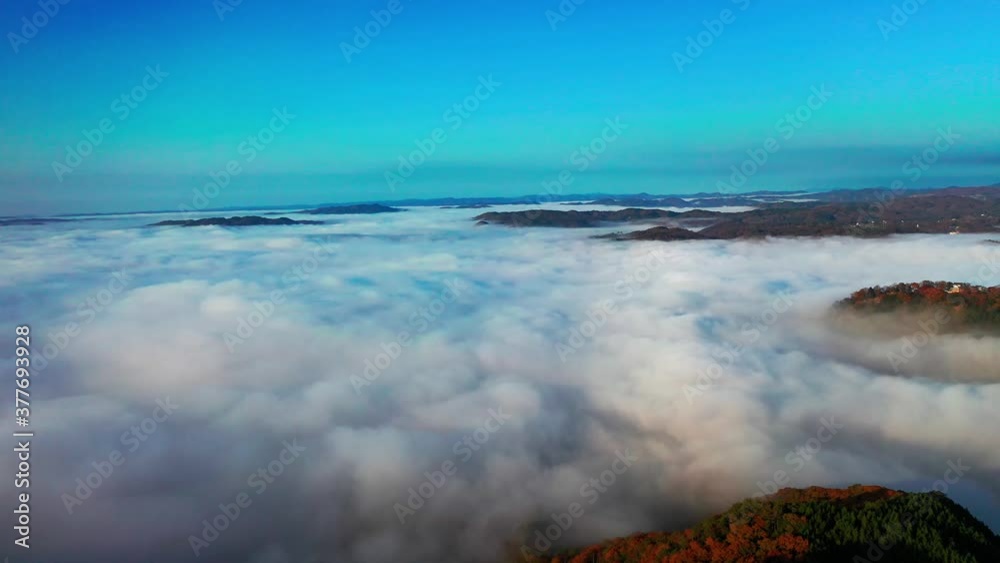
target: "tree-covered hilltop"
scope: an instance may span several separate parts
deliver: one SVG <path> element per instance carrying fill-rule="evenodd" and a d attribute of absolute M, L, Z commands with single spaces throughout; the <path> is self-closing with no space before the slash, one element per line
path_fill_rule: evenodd
<path fill-rule="evenodd" d="M 523 562 L 570 563 L 638 563 L 653 562 L 676 563 L 775 563 L 779 562 L 900 563 L 983 563 L 1000 561 L 1000 538 L 963 508 L 940 493 L 908 493 L 877 487 L 856 485 L 846 489 L 785 489 L 767 498 L 742 501 L 726 511 L 684 531 L 641 533 L 566 553 L 541 555 L 532 551 L 530 537 L 521 549 L 518 560 Z"/>
<path fill-rule="evenodd" d="M 1000 330 L 1000 286 L 986 287 L 963 283 L 922 281 L 918 283 L 904 283 L 888 286 L 879 286 L 862 289 L 853 293 L 850 297 L 838 303 L 838 308 L 859 312 L 886 313 L 901 311 L 920 314 L 940 311 L 948 314 L 948 321 L 944 327 L 947 332 L 972 328 Z"/>
<path fill-rule="evenodd" d="M 323 223 L 319 221 L 308 221 L 294 220 L 286 217 L 270 218 L 258 216 L 236 216 L 234 217 L 213 217 L 185 220 L 168 220 L 162 221 L 149 225 L 150 227 L 173 226 L 189 227 L 210 226 L 241 227 L 251 226 L 270 225 L 282 226 L 289 225 L 318 225 Z"/>

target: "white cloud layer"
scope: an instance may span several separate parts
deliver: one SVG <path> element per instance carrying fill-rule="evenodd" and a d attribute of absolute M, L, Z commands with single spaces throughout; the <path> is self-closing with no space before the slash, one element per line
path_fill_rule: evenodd
<path fill-rule="evenodd" d="M 1000 285 L 1000 271 L 989 269 L 998 253 L 975 236 L 909 236 L 883 240 L 811 239 L 750 242 L 615 243 L 587 238 L 600 230 L 475 228 L 471 210 L 418 209 L 398 214 L 335 218 L 323 226 L 145 229 L 149 215 L 5 229 L 0 251 L 0 307 L 9 324 L 31 324 L 36 357 L 50 341 L 59 352 L 33 378 L 32 409 L 38 452 L 31 486 L 38 556 L 67 563 L 102 560 L 299 562 L 316 561 L 493 561 L 572 502 L 583 502 L 586 512 L 560 540 L 564 546 L 637 531 L 685 526 L 758 491 L 779 470 L 789 474 L 789 486 L 876 484 L 919 490 L 931 487 L 956 459 L 973 468 L 948 492 L 997 529 L 1000 508 L 1000 361 L 997 339 L 936 335 L 897 374 L 885 357 L 903 340 L 842 329 L 826 316 L 830 304 L 863 286 L 929 279 Z M 196 557 L 188 540 L 242 492 L 251 504 Z M 116 449 L 126 460 L 69 514 L 63 498 Z M 591 506 L 580 487 L 606 470 L 626 450 L 637 459 Z M 294 440 L 307 449 L 260 493 L 249 482 Z M 449 461 L 455 472 L 401 523 L 397 507 Z M 168 398 L 179 406 L 134 448 L 122 438 Z M 825 418 L 843 427 L 809 459 L 787 455 L 816 436 Z M 128 273 L 125 288 L 100 301 L 116 271 Z M 59 336 L 70 321 L 79 325 L 77 336 Z M 497 409 L 508 419 L 488 422 Z M 13 427 L 9 408 L 1 422 Z"/>

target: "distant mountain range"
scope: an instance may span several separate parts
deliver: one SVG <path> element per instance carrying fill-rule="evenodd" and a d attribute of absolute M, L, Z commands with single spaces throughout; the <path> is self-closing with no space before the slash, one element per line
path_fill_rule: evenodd
<path fill-rule="evenodd" d="M 300 213 L 307 214 L 321 214 L 330 215 L 337 214 L 346 215 L 365 214 L 396 213 L 401 212 L 406 210 L 379 204 L 357 204 L 353 205 L 341 205 L 325 206 L 317 208 L 300 211 Z"/>
<path fill-rule="evenodd" d="M 375 204 L 399 207 L 450 207 L 471 208 L 496 205 L 532 205 L 571 202 L 609 204 L 613 201 L 628 202 L 627 207 L 693 207 L 742 205 L 758 205 L 763 202 L 796 199 L 812 199 L 822 201 L 876 201 L 891 189 L 887 188 L 866 188 L 862 189 L 838 189 L 826 191 L 791 190 L 787 191 L 758 191 L 728 194 L 720 192 L 700 192 L 688 194 L 653 194 L 645 193 L 627 194 L 591 193 L 569 194 L 539 194 L 510 197 L 472 197 L 414 198 L 394 200 L 375 200 L 347 203 L 338 203 L 238 206 L 230 206 L 200 209 L 199 212 L 253 211 L 266 210 L 293 210 Z M 105 215 L 170 213 L 180 211 L 176 208 L 127 212 L 87 213 L 60 214 L 56 217 L 101 216 Z M 940 188 L 910 188 L 905 190 L 908 194 L 931 193 Z M 992 187 L 1000 187 L 999 183 Z"/>
<path fill-rule="evenodd" d="M 171 226 L 191 227 L 208 226 L 244 227 L 249 226 L 272 225 L 313 225 L 322 224 L 322 221 L 299 221 L 284 217 L 276 218 L 268 218 L 257 216 L 237 216 L 228 218 L 222 217 L 215 217 L 186 220 L 167 220 L 148 225 L 152 227 Z"/>
<path fill-rule="evenodd" d="M 34 225 L 41 225 L 51 223 L 68 221 L 64 219 L 48 218 L 36 217 L 27 217 L 23 218 L 6 218 L 0 219 L 0 226 L 11 226 Z"/>
<path fill-rule="evenodd" d="M 975 188 L 955 188 L 897 193 L 862 190 L 856 191 L 828 192 L 815 201 L 803 202 L 778 201 L 758 204 L 756 209 L 734 213 L 720 213 L 703 210 L 680 212 L 643 208 L 633 208 L 611 211 L 564 211 L 540 209 L 511 212 L 488 212 L 475 218 L 481 224 L 497 224 L 516 227 L 595 227 L 626 223 L 659 223 L 650 230 L 609 235 L 618 240 L 655 240 L 730 239 L 769 237 L 836 236 L 872 237 L 896 234 L 991 233 L 1000 231 L 1000 190 L 996 187 Z M 689 230 L 696 227 L 704 227 L 697 231 Z"/>
<path fill-rule="evenodd" d="M 481 224 L 498 224 L 516 227 L 544 227 L 585 228 L 598 227 L 611 223 L 648 222 L 660 220 L 716 220 L 724 215 L 720 212 L 703 210 L 695 210 L 683 212 L 644 208 L 628 208 L 623 210 L 605 211 L 550 210 L 542 209 L 513 212 L 486 212 L 474 218 Z"/>

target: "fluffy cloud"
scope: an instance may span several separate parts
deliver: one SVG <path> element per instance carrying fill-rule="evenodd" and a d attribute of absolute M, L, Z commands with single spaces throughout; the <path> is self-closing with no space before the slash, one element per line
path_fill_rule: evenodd
<path fill-rule="evenodd" d="M 38 349 L 71 321 L 81 326 L 35 379 L 33 414 L 42 448 L 32 486 L 40 555 L 69 563 L 102 559 L 176 561 L 195 559 L 189 541 L 242 492 L 253 501 L 197 557 L 203 561 L 496 561 L 577 501 L 586 511 L 558 541 L 564 546 L 645 529 L 683 526 L 761 490 L 782 470 L 792 486 L 868 483 L 929 489 L 957 459 L 972 468 L 949 492 L 995 526 L 1000 522 L 1000 441 L 986 429 L 1000 426 L 997 340 L 936 336 L 897 374 L 886 358 L 908 330 L 878 340 L 830 321 L 828 305 L 861 286 L 928 279 L 1000 283 L 979 274 L 990 249 L 973 236 L 911 236 L 881 240 L 813 239 L 748 242 L 616 243 L 589 239 L 597 231 L 474 227 L 468 210 L 419 209 L 400 214 L 348 218 L 322 226 L 143 230 L 150 217 L 122 217 L 22 229 L 17 247 L 0 248 L 0 263 L 15 274 L 0 289 L 5 318 L 32 324 Z M 69 515 L 63 499 L 115 449 L 126 459 Z M 90 316 L 78 307 L 106 287 L 113 272 L 125 269 L 132 280 Z M 581 488 L 608 471 L 625 452 L 636 459 L 605 491 Z M 166 397 L 179 407 L 147 435 L 140 426 Z M 253 474 L 275 462 L 282 470 L 260 493 Z M 293 439 L 306 450 L 290 464 L 276 462 Z M 827 442 L 814 439 L 830 419 L 839 429 Z M 137 424 L 144 441 L 123 441 Z"/>

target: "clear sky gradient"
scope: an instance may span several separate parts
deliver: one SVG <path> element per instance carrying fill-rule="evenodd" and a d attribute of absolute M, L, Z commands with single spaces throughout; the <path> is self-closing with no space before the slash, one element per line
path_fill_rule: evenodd
<path fill-rule="evenodd" d="M 990 0 L 852 0 L 825 2 L 742 0 L 627 2 L 588 0 L 579 3 L 551 1 L 241 1 L 139 2 L 70 0 L 42 18 L 45 2 L 15 0 L 0 7 L 0 30 L 5 33 L 0 81 L 0 214 L 177 209 L 230 165 L 230 181 L 209 199 L 210 207 L 398 199 L 418 197 L 535 194 L 568 170 L 573 181 L 563 192 L 711 192 L 772 136 L 780 145 L 738 191 L 879 186 L 900 178 L 912 187 L 1000 182 L 1000 3 Z M 903 164 L 936 143 L 945 150 L 917 178 L 904 173 Z M 801 118 L 790 137 L 782 132 L 782 120 L 799 109 Z M 399 164 L 418 148 L 418 140 L 430 154 L 411 159 L 412 172 Z M 76 158 L 66 148 L 86 146 L 96 141 L 90 154 Z M 814 88 L 833 92 L 824 103 L 812 97 Z M 584 170 L 581 145 L 605 149 L 590 153 Z M 942 144 L 938 132 L 950 129 L 958 137 Z M 354 29 L 367 26 L 378 34 L 362 39 Z M 610 132 L 605 121 L 617 119 L 625 126 Z M 285 108 L 294 118 L 272 119 Z M 371 23 L 374 9 L 387 24 Z M 386 181 L 386 172 L 398 174 L 401 182 Z"/>

